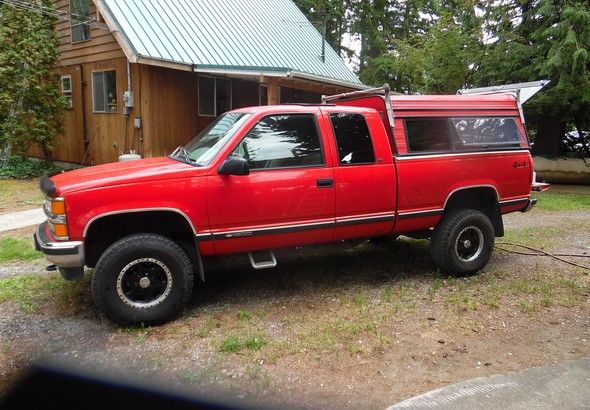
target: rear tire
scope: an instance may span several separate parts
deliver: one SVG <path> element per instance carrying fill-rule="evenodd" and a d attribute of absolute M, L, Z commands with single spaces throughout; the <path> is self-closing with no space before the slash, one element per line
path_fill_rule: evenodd
<path fill-rule="evenodd" d="M 432 258 L 439 269 L 443 272 L 451 275 L 460 276 L 471 275 L 485 267 L 491 257 L 495 238 L 492 224 L 487 216 L 481 212 L 470 209 L 456 209 L 448 212 L 435 229 L 432 236 L 430 249 Z"/>
<path fill-rule="evenodd" d="M 163 236 L 152 234 L 137 234 L 122 238 L 110 246 L 99 259 L 92 280 L 92 294 L 96 305 L 103 314 L 114 322 L 123 325 L 133 325 L 140 324 L 151 325 L 158 324 L 171 320 L 179 314 L 190 297 L 193 285 L 193 267 L 185 252 L 173 241 Z"/>

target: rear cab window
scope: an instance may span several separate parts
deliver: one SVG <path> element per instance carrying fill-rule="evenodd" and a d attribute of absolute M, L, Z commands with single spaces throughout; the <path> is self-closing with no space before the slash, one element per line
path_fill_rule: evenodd
<path fill-rule="evenodd" d="M 365 118 L 362 114 L 356 113 L 330 113 L 329 118 L 332 126 L 338 153 L 339 165 L 351 165 L 374 164 L 375 158 L 374 148 L 368 126 Z"/>
<path fill-rule="evenodd" d="M 522 136 L 514 118 L 510 117 L 426 117 L 424 118 L 405 118 L 404 122 L 408 154 L 446 153 L 495 150 L 521 149 Z"/>

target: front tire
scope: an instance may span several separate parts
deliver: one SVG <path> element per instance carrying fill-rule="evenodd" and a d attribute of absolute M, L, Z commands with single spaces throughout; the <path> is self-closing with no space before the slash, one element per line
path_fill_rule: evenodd
<path fill-rule="evenodd" d="M 433 232 L 430 249 L 432 258 L 439 269 L 445 273 L 457 276 L 471 275 L 485 267 L 491 257 L 495 239 L 493 227 L 488 217 L 480 211 L 469 209 L 455 209 L 446 214 Z"/>
<path fill-rule="evenodd" d="M 193 285 L 193 269 L 190 261 L 185 252 L 173 241 L 160 235 L 150 234 L 137 234 L 125 237 L 111 245 L 98 260 L 92 281 L 92 294 L 96 305 L 103 314 L 114 322 L 123 325 L 134 325 L 142 323 L 146 325 L 158 324 L 171 320 L 179 314 L 190 297 Z"/>

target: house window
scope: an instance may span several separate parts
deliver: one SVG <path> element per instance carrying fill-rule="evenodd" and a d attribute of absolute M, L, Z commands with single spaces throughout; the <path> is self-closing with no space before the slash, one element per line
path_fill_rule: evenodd
<path fill-rule="evenodd" d="M 199 106 L 198 113 L 201 116 L 211 116 L 215 117 L 220 115 L 227 111 L 231 110 L 232 104 L 232 85 L 231 80 L 209 77 L 201 76 L 199 77 L 198 90 L 199 94 L 198 99 Z"/>
<path fill-rule="evenodd" d="M 70 18 L 71 38 L 71 42 L 74 43 L 90 40 L 90 28 L 89 23 L 90 17 L 89 0 L 70 0 Z"/>
<path fill-rule="evenodd" d="M 113 113 L 117 112 L 117 100 L 116 71 L 113 70 L 109 71 L 92 72 L 93 107 L 93 111 L 97 113 Z"/>
<path fill-rule="evenodd" d="M 65 76 L 61 76 L 61 89 L 62 93 L 66 99 L 68 104 L 68 107 L 71 108 L 73 107 L 72 96 L 72 84 L 71 75 L 63 75 Z"/>

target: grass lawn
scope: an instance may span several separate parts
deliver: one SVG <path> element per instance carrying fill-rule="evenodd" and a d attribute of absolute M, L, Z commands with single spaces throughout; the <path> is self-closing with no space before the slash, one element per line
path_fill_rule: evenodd
<path fill-rule="evenodd" d="M 31 238 L 17 238 L 9 236 L 5 237 L 0 237 L 0 263 L 9 262 L 15 262 L 17 261 L 22 262 L 31 261 L 37 259 L 42 258 L 42 254 L 34 249 Z"/>
<path fill-rule="evenodd" d="M 43 200 L 43 196 L 39 188 L 39 182 L 36 178 L 32 180 L 0 180 L 0 213 L 4 213 L 17 211 L 39 207 L 41 207 Z"/>
<path fill-rule="evenodd" d="M 560 211 L 569 210 L 590 209 L 590 186 L 560 185 L 553 185 L 548 191 L 541 193 L 534 193 L 533 196 L 539 200 L 537 207 L 548 211 Z"/>
<path fill-rule="evenodd" d="M 3 279 L 0 279 L 0 303 L 7 301 L 11 301 L 15 302 L 23 313 L 39 313 L 42 308 L 46 308 L 50 306 L 57 311 L 67 308 L 71 311 L 75 311 L 81 299 L 80 294 L 83 287 L 89 287 L 89 281 L 65 282 L 57 272 L 50 274 L 23 274 L 16 276 Z"/>

